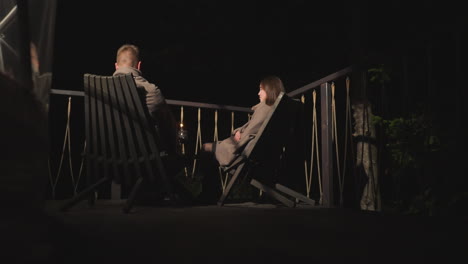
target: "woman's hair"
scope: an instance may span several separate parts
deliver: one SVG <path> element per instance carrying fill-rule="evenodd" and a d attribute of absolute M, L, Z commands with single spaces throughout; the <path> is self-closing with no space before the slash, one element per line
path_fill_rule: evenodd
<path fill-rule="evenodd" d="M 285 92 L 285 90 L 282 82 L 281 79 L 275 76 L 268 76 L 264 78 L 263 78 L 261 82 L 260 83 L 265 91 L 267 96 L 265 103 L 270 106 L 273 105 L 277 98 L 281 92 Z"/>
<path fill-rule="evenodd" d="M 137 46 L 130 44 L 124 44 L 118 49 L 116 59 L 117 64 L 123 66 L 127 66 L 136 67 L 138 63 L 139 59 L 139 49 Z"/>

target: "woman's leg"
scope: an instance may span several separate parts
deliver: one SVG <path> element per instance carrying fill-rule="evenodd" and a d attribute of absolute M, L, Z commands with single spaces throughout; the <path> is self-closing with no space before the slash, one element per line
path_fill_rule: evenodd
<path fill-rule="evenodd" d="M 210 152 L 215 153 L 216 149 L 217 142 L 211 142 L 209 143 L 204 143 L 202 147 L 202 150 L 206 152 Z"/>

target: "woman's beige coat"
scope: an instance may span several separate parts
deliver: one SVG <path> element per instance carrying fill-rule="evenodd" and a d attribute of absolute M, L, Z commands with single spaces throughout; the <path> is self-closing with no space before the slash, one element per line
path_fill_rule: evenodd
<path fill-rule="evenodd" d="M 269 106 L 263 102 L 259 103 L 251 108 L 254 112 L 251 118 L 247 123 L 240 127 L 233 130 L 230 137 L 222 141 L 217 142 L 215 150 L 215 156 L 220 166 L 226 166 L 230 164 L 240 153 L 236 152 L 240 149 L 246 146 L 246 144 L 252 140 L 256 135 L 268 114 L 271 110 L 273 106 Z M 238 130 L 241 134 L 241 138 L 239 142 L 235 142 L 234 136 Z"/>

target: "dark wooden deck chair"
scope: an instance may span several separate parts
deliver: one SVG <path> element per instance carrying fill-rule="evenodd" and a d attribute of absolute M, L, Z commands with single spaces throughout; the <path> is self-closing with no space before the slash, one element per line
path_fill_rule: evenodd
<path fill-rule="evenodd" d="M 302 148 L 296 139 L 300 139 L 299 135 L 302 131 L 301 123 L 302 107 L 302 103 L 291 98 L 282 92 L 275 102 L 271 111 L 257 133 L 256 137 L 251 140 L 242 151 L 238 157 L 228 166 L 224 167 L 224 171 L 229 172 L 232 176 L 226 188 L 218 201 L 218 206 L 223 206 L 225 201 L 238 178 L 249 177 L 251 185 L 261 190 L 268 195 L 289 207 L 295 207 L 297 199 L 314 206 L 314 200 L 308 198 L 295 190 L 295 180 L 289 177 L 290 168 L 287 167 L 287 160 L 302 158 L 299 164 L 303 164 L 303 157 L 300 152 Z"/>
<path fill-rule="evenodd" d="M 122 210 L 126 213 L 130 211 L 136 195 L 142 184 L 149 184 L 160 187 L 154 192 L 163 192 L 171 198 L 173 194 L 171 184 L 167 177 L 162 158 L 165 154 L 160 152 L 158 145 L 159 138 L 155 127 L 144 104 L 142 89 L 138 88 L 131 74 L 116 76 L 102 76 L 84 73 L 85 110 L 86 166 L 88 187 L 73 197 L 60 208 L 63 212 L 81 200 L 88 197 L 90 204 L 94 204 L 95 192 L 102 184 L 114 181 L 128 186 L 132 186 Z"/>

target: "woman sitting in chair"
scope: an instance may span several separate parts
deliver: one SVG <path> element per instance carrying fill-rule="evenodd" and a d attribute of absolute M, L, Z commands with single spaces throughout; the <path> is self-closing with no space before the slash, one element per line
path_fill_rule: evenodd
<path fill-rule="evenodd" d="M 268 76 L 260 82 L 258 95 L 260 100 L 258 104 L 251 108 L 254 112 L 251 118 L 247 123 L 233 131 L 230 137 L 221 141 L 203 144 L 203 150 L 207 152 L 213 152 L 220 166 L 227 166 L 234 160 L 249 141 L 253 139 L 259 130 L 271 109 L 274 103 L 280 94 L 280 93 L 285 91 L 283 84 L 280 78 L 273 76 Z"/>

